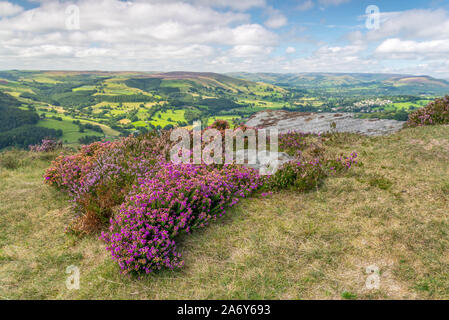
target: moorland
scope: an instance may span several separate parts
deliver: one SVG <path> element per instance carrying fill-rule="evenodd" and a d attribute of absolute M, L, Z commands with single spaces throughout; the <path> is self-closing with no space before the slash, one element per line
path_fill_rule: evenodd
<path fill-rule="evenodd" d="M 0 299 L 433 299 L 449 297 L 447 251 L 449 247 L 448 201 L 449 113 L 449 96 L 429 102 L 447 92 L 447 81 L 430 78 L 394 75 L 320 74 L 292 75 L 258 74 L 162 73 L 44 72 L 9 71 L 1 73 L 0 104 L 0 204 Z M 385 117 L 408 121 L 404 129 L 391 135 L 374 137 L 332 131 L 326 134 L 285 133 L 280 136 L 280 150 L 294 158 L 271 176 L 262 177 L 252 169 L 237 165 L 175 165 L 168 161 L 170 130 L 178 125 L 189 128 L 194 120 L 201 120 L 220 130 L 239 125 L 253 113 L 267 108 L 300 111 L 354 112 L 361 117 Z M 72 265 L 80 269 L 80 286 L 78 290 L 68 290 L 66 269 Z M 370 288 L 365 284 L 374 265 L 380 282 L 377 288 Z"/>

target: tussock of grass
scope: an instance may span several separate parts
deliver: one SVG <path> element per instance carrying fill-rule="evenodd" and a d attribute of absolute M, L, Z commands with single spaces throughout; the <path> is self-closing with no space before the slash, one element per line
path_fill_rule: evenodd
<path fill-rule="evenodd" d="M 77 237 L 64 233 L 64 227 L 73 216 L 67 201 L 61 194 L 42 184 L 42 173 L 49 163 L 47 159 L 35 158 L 26 165 L 11 169 L 0 167 L 0 298 L 43 299 L 178 299 L 224 299 L 417 299 L 449 298 L 449 209 L 449 126 L 433 126 L 405 130 L 392 136 L 371 138 L 340 134 L 333 137 L 328 142 L 333 153 L 357 151 L 363 164 L 345 176 L 328 179 L 319 190 L 305 194 L 286 191 L 276 193 L 269 197 L 257 197 L 243 201 L 224 217 L 207 228 L 199 230 L 180 241 L 185 267 L 177 272 L 163 271 L 139 279 L 121 276 L 97 236 Z M 65 286 L 65 268 L 70 265 L 79 266 L 81 274 L 80 290 L 67 290 Z M 366 267 L 374 264 L 380 269 L 380 290 L 366 290 Z"/>

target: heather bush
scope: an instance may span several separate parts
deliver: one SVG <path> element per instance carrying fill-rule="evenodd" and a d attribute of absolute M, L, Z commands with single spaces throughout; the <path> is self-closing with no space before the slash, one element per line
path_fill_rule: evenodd
<path fill-rule="evenodd" d="M 411 127 L 441 124 L 449 124 L 449 95 L 447 95 L 443 98 L 439 98 L 434 101 L 429 103 L 426 107 L 419 109 L 413 113 L 409 115 L 409 119 L 407 125 Z"/>
<path fill-rule="evenodd" d="M 265 188 L 272 190 L 292 189 L 301 192 L 305 192 L 317 188 L 328 176 L 348 170 L 357 162 L 357 153 L 352 153 L 349 157 L 340 156 L 335 159 L 330 158 L 326 155 L 325 138 L 320 135 L 307 133 L 295 132 L 287 132 L 279 135 L 279 150 L 295 157 L 295 160 L 288 163 L 281 167 L 277 172 L 267 179 Z"/>
<path fill-rule="evenodd" d="M 348 170 L 356 162 L 357 154 L 330 160 L 326 155 L 322 136 L 289 132 L 279 137 L 279 149 L 295 156 L 295 161 L 286 164 L 273 175 L 260 177 L 257 170 L 240 165 L 173 164 L 168 160 L 172 144 L 170 140 L 170 130 L 129 137 L 113 141 L 102 141 L 83 146 L 78 153 L 59 156 L 45 174 L 45 181 L 70 195 L 77 216 L 68 229 L 81 233 L 87 233 L 97 230 L 106 222 L 110 222 L 109 230 L 102 233 L 101 237 L 107 244 L 107 249 L 120 266 L 123 273 L 138 272 L 149 272 L 163 268 L 176 268 L 182 266 L 183 262 L 176 248 L 176 242 L 180 233 L 188 233 L 192 230 L 206 226 L 212 221 L 221 216 L 241 199 L 262 188 L 266 196 L 273 190 L 289 188 L 302 192 L 314 189 L 328 176 Z M 211 125 L 223 133 L 230 126 L 222 120 Z"/>
<path fill-rule="evenodd" d="M 223 131 L 230 128 L 230 127 L 229 123 L 225 120 L 223 120 L 217 119 L 219 120 L 215 120 L 213 124 L 209 127 L 212 128 L 214 128 L 218 130 Z"/>
<path fill-rule="evenodd" d="M 321 163 L 318 161 L 307 162 L 305 163 L 293 161 L 286 164 L 268 179 L 266 186 L 271 190 L 294 189 L 298 191 L 307 191 L 314 188 L 323 180 L 326 175 Z"/>
<path fill-rule="evenodd" d="M 331 159 L 320 159 L 318 158 L 307 162 L 299 161 L 294 161 L 287 163 L 277 171 L 277 172 L 267 179 L 265 188 L 272 190 L 292 189 L 300 192 L 304 192 L 312 190 L 316 188 L 330 175 L 334 175 L 349 170 L 353 165 L 357 164 L 357 153 L 353 152 L 350 156 L 345 157 L 341 156 L 335 160 Z"/>
<path fill-rule="evenodd" d="M 209 222 L 226 213 L 226 208 L 236 204 L 239 199 L 248 195 L 261 186 L 261 179 L 255 170 L 237 166 L 224 166 L 221 170 L 211 166 L 186 164 L 176 165 L 169 163 L 163 163 L 155 177 L 141 178 L 123 204 L 117 217 L 111 220 L 110 233 L 102 233 L 102 237 L 106 242 L 114 260 L 118 261 L 123 272 L 140 271 L 150 272 L 163 267 L 171 269 L 182 266 L 180 255 L 176 250 L 175 238 L 182 231 L 189 233 L 192 229 L 207 226 Z"/>
<path fill-rule="evenodd" d="M 160 160 L 165 160 L 168 155 L 170 145 L 167 133 L 148 133 L 148 134 L 136 137 L 129 137 L 111 142 L 106 141 L 98 142 L 82 147 L 79 153 L 72 155 L 62 155 L 55 160 L 45 174 L 45 181 L 49 184 L 57 187 L 66 192 L 72 197 L 72 201 L 75 211 L 78 215 L 77 219 L 72 223 L 71 229 L 78 232 L 90 232 L 96 229 L 111 216 L 114 207 L 120 205 L 133 184 L 138 178 L 156 170 L 156 165 Z"/>
<path fill-rule="evenodd" d="M 284 152 L 288 153 L 289 155 L 297 157 L 301 157 L 306 150 L 312 150 L 322 148 L 322 143 L 320 135 L 292 131 L 288 132 L 279 134 L 279 149 Z"/>
<path fill-rule="evenodd" d="M 30 151 L 35 152 L 51 152 L 62 148 L 62 142 L 51 139 L 43 139 L 41 143 L 36 145 L 30 145 L 29 147 Z"/>

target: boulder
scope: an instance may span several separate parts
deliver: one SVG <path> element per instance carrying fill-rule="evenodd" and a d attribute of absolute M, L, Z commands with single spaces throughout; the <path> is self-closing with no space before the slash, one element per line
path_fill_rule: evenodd
<path fill-rule="evenodd" d="M 258 170 L 260 175 L 270 175 L 275 173 L 282 165 L 286 163 L 294 160 L 294 158 L 283 152 L 279 152 L 269 151 L 263 150 L 258 152 L 253 149 L 239 150 L 235 152 L 236 160 L 241 159 L 245 161 L 236 162 L 245 166 Z"/>
<path fill-rule="evenodd" d="M 357 133 L 372 136 L 387 135 L 401 130 L 406 122 L 384 119 L 361 119 L 355 118 L 353 113 L 312 113 L 292 112 L 280 110 L 274 111 L 262 111 L 255 114 L 246 122 L 246 126 L 258 128 L 273 129 L 277 129 L 281 134 L 290 131 L 297 131 L 307 133 L 323 133 L 331 131 Z"/>

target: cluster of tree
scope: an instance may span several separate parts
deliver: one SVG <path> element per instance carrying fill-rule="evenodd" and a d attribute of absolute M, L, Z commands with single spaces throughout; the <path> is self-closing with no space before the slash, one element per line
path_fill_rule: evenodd
<path fill-rule="evenodd" d="M 137 115 L 138 113 L 138 109 L 132 109 L 134 110 L 130 110 L 128 113 L 124 114 L 126 119 L 128 119 L 132 122 L 140 121 L 139 120 L 139 119 Z"/>
<path fill-rule="evenodd" d="M 87 145 L 97 141 L 100 141 L 102 138 L 98 136 L 92 135 L 87 135 L 89 136 L 85 136 L 78 139 L 79 143 L 83 145 Z"/>
<path fill-rule="evenodd" d="M 224 98 L 219 98 L 217 99 L 204 99 L 198 102 L 199 105 L 207 107 L 210 113 L 217 113 L 222 110 L 226 110 L 238 108 L 245 107 L 246 105 L 239 104 L 232 100 Z"/>
<path fill-rule="evenodd" d="M 24 125 L 8 131 L 0 132 L 0 149 L 13 146 L 20 148 L 26 148 L 30 145 L 39 144 L 44 138 L 57 138 L 61 137 L 63 133 L 62 130 L 57 130 L 40 127 L 32 125 Z"/>
<path fill-rule="evenodd" d="M 181 92 L 179 88 L 175 87 L 161 87 L 162 79 L 158 78 L 133 78 L 127 80 L 124 82 L 128 87 L 137 88 L 144 91 L 149 92 L 156 93 L 163 96 L 173 98 L 175 99 L 180 92 Z"/>
<path fill-rule="evenodd" d="M 306 106 L 300 105 L 296 105 L 292 106 L 285 106 L 281 109 L 286 111 L 303 112 L 316 112 L 317 110 L 317 108 L 310 105 L 304 105 Z"/>
<path fill-rule="evenodd" d="M 184 116 L 185 119 L 188 124 L 192 124 L 193 122 L 198 120 L 201 118 L 202 114 L 203 113 L 199 110 L 195 108 L 190 108 L 185 111 Z"/>
<path fill-rule="evenodd" d="M 63 119 L 61 117 L 55 116 L 51 116 L 50 118 L 58 121 L 62 121 Z"/>
<path fill-rule="evenodd" d="M 73 124 L 79 125 L 78 126 L 79 128 L 79 132 L 85 132 L 85 130 L 91 130 L 99 133 L 104 134 L 103 130 L 101 127 L 101 126 L 88 123 L 81 123 L 80 120 L 73 120 Z"/>
<path fill-rule="evenodd" d="M 62 131 L 35 126 L 39 120 L 39 116 L 34 110 L 23 110 L 19 108 L 20 102 L 10 95 L 0 92 L 0 149 L 12 146 L 26 148 L 30 145 L 40 143 L 45 138 L 56 138 L 62 136 Z"/>
<path fill-rule="evenodd" d="M 157 92 L 165 96 L 169 96 L 174 94 L 178 94 L 180 93 L 180 89 L 176 87 L 160 87 Z"/>
<path fill-rule="evenodd" d="M 27 92 L 21 94 L 21 97 L 30 99 L 34 101 L 39 101 L 48 103 L 54 105 L 66 107 L 76 107 L 81 108 L 93 105 L 102 101 L 113 102 L 148 102 L 155 101 L 155 98 L 143 94 L 127 95 L 94 95 L 100 91 L 104 91 L 100 83 L 105 79 L 88 79 L 78 78 L 74 77 L 68 77 L 63 79 L 64 81 L 60 83 L 47 83 L 31 82 L 27 84 L 33 91 L 33 93 Z M 95 89 L 91 90 L 72 90 L 81 86 L 90 86 L 99 86 Z"/>
<path fill-rule="evenodd" d="M 402 109 L 396 111 L 383 112 L 367 113 L 359 114 L 359 117 L 365 119 L 370 119 L 374 118 L 379 119 L 391 119 L 399 121 L 407 121 L 409 117 L 409 113 L 406 111 Z"/>
<path fill-rule="evenodd" d="M 2 104 L 0 99 L 0 132 L 2 132 L 10 130 L 26 124 L 36 124 L 39 120 L 38 114 L 32 111 L 19 109 L 18 107 L 10 106 Z"/>
<path fill-rule="evenodd" d="M 125 83 L 128 87 L 137 88 L 144 91 L 149 92 L 150 92 L 159 88 L 162 82 L 162 79 L 158 78 L 133 78 L 126 80 Z"/>
<path fill-rule="evenodd" d="M 106 102 L 118 103 L 122 102 L 153 102 L 157 100 L 153 97 L 147 95 L 139 94 L 134 94 L 132 95 L 99 95 L 94 97 L 94 99 L 97 103 L 105 101 Z"/>
<path fill-rule="evenodd" d="M 81 108 L 96 104 L 97 98 L 93 94 L 97 91 L 93 90 L 79 90 L 81 91 L 59 93 L 51 96 L 52 100 L 55 101 L 54 105 L 59 105 L 64 107 L 77 106 Z"/>
<path fill-rule="evenodd" d="M 167 104 L 162 105 L 158 104 L 154 104 L 147 112 L 148 116 L 148 121 L 151 121 L 153 117 L 158 111 L 162 111 L 166 110 L 167 106 Z"/>

